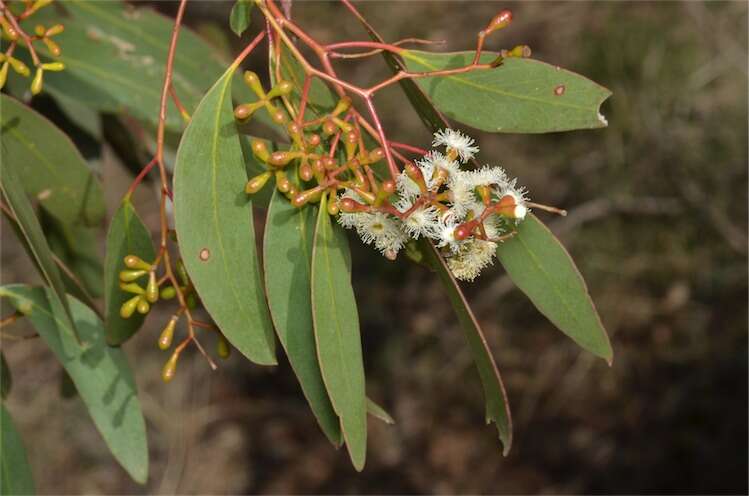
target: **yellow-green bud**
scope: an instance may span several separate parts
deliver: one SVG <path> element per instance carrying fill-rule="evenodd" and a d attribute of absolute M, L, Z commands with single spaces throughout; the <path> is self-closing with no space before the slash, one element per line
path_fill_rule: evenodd
<path fill-rule="evenodd" d="M 162 380 L 166 383 L 170 382 L 174 378 L 176 371 L 176 367 L 179 354 L 176 350 L 170 357 L 163 367 L 162 372 Z"/>
<path fill-rule="evenodd" d="M 135 311 L 139 301 L 140 301 L 140 296 L 136 296 L 124 302 L 120 309 L 120 315 L 123 319 L 127 319 L 131 317 Z"/>
<path fill-rule="evenodd" d="M 37 95 L 42 91 L 43 83 L 43 69 L 39 66 L 36 71 L 35 75 L 32 81 L 30 88 L 32 95 Z"/>
<path fill-rule="evenodd" d="M 149 279 L 146 288 L 145 292 L 145 296 L 148 302 L 153 303 L 158 302 L 159 294 L 159 290 L 156 278 L 156 275 L 154 271 L 149 272 Z"/>
<path fill-rule="evenodd" d="M 1 90 L 4 86 L 7 80 L 8 71 L 9 67 L 9 64 L 6 60 L 0 67 L 0 88 Z"/>
<path fill-rule="evenodd" d="M 148 313 L 150 309 L 150 307 L 149 303 L 146 299 L 145 297 L 141 296 L 137 304 L 136 308 L 139 313 L 144 315 Z"/>
<path fill-rule="evenodd" d="M 261 99 L 265 99 L 266 95 L 261 83 L 256 73 L 249 71 L 245 71 L 244 76 L 244 81 L 257 96 Z"/>
<path fill-rule="evenodd" d="M 8 61 L 14 70 L 15 72 L 27 78 L 30 74 L 30 69 L 21 61 L 13 57 L 8 57 Z"/>
<path fill-rule="evenodd" d="M 172 286 L 167 286 L 160 291 L 160 295 L 161 299 L 168 300 L 173 299 L 176 295 L 176 289 Z"/>
<path fill-rule="evenodd" d="M 252 194 L 256 193 L 262 189 L 265 185 L 272 175 L 270 171 L 266 171 L 250 179 L 247 183 L 245 187 L 245 192 L 248 194 Z"/>
<path fill-rule="evenodd" d="M 149 271 L 151 268 L 151 264 L 147 263 L 140 258 L 134 255 L 129 255 L 124 258 L 124 263 L 128 268 L 135 269 L 139 269 Z"/>
<path fill-rule="evenodd" d="M 57 72 L 61 71 L 65 69 L 65 64 L 61 62 L 52 62 L 50 63 L 45 63 L 41 64 L 41 67 L 45 70 L 56 72 Z"/>
<path fill-rule="evenodd" d="M 136 294 L 141 295 L 145 293 L 145 290 L 136 283 L 128 283 L 120 282 L 119 286 L 122 290 L 127 292 Z"/>
<path fill-rule="evenodd" d="M 261 140 L 257 139 L 253 139 L 251 142 L 251 147 L 253 154 L 258 160 L 262 162 L 267 163 L 270 157 L 266 144 Z"/>
<path fill-rule="evenodd" d="M 163 330 L 159 337 L 158 342 L 158 347 L 162 350 L 166 350 L 171 346 L 173 339 L 175 329 L 178 318 L 177 316 L 172 316 L 172 317 Z"/>
<path fill-rule="evenodd" d="M 147 274 L 149 272 L 145 270 L 135 270 L 129 269 L 131 270 L 124 270 L 119 273 L 119 277 L 120 281 L 127 282 L 131 282 Z"/>

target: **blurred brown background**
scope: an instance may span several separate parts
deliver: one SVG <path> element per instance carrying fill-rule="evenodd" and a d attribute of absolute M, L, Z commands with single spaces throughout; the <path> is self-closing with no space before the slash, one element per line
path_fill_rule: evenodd
<path fill-rule="evenodd" d="M 488 337 L 507 387 L 515 425 L 515 440 L 510 456 L 503 458 L 494 426 L 484 426 L 482 392 L 466 343 L 435 276 L 404 261 L 390 263 L 370 249 L 353 242 L 355 287 L 360 307 L 369 393 L 397 419 L 393 427 L 371 419 L 369 458 L 363 474 L 355 473 L 344 450 L 331 449 L 316 425 L 287 363 L 273 369 L 252 366 L 237 353 L 214 374 L 195 352 L 182 358 L 175 382 L 165 387 L 158 376 L 165 357 L 154 345 L 163 319 L 152 314 L 143 331 L 126 346 L 137 377 L 149 429 L 152 465 L 148 486 L 135 486 L 111 458 L 79 400 L 59 398 L 60 368 L 41 342 L 29 340 L 3 347 L 14 375 L 14 388 L 8 403 L 26 441 L 40 494 L 92 493 L 747 493 L 747 2 L 481 2 L 362 2 L 358 6 L 388 41 L 412 37 L 449 40 L 440 50 L 473 49 L 476 33 L 501 7 L 514 10 L 513 27 L 490 39 L 489 49 L 529 43 L 535 57 L 586 75 L 614 91 L 602 110 L 610 124 L 607 129 L 547 135 L 494 135 L 472 132 L 482 146 L 480 160 L 503 166 L 528 187 L 534 200 L 569 209 L 568 218 L 543 217 L 568 247 L 585 277 L 615 347 L 613 368 L 579 350 L 540 315 L 496 267 L 465 288 Z M 294 2 L 294 17 L 320 40 L 368 39 L 360 27 L 336 3 Z M 391 137 L 426 147 L 430 137 L 396 86 L 377 98 Z M 188 25 L 212 36 L 225 27 L 231 3 L 193 1 L 188 6 Z M 32 267 L 6 228 L 3 232 L 2 282 L 36 281 Z M 107 149 L 100 158 L 112 208 L 131 179 Z M 380 58 L 365 62 L 342 62 L 342 71 L 357 82 L 373 81 L 389 74 Z M 150 225 L 157 227 L 155 192 L 142 189 L 139 206 Z M 176 4 L 160 1 L 155 7 L 169 14 Z"/>

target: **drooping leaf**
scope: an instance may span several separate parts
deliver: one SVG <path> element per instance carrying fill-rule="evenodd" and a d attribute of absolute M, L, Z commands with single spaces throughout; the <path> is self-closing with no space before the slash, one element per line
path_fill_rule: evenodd
<path fill-rule="evenodd" d="M 251 20 L 251 13 L 255 3 L 250 0 L 236 0 L 231 10 L 229 23 L 231 29 L 237 36 L 241 36 L 245 30 L 249 27 Z"/>
<path fill-rule="evenodd" d="M 69 301 L 75 324 L 85 345 L 81 346 L 76 341 L 71 327 L 60 307 L 50 300 L 55 295 L 47 288 L 30 287 L 23 285 L 0 286 L 0 297 L 7 298 L 16 309 L 24 314 L 41 337 L 52 350 L 72 379 L 97 428 L 115 458 L 136 482 L 145 483 L 148 473 L 148 454 L 144 419 L 137 396 L 136 385 L 125 355 L 121 350 L 107 346 L 102 323 L 91 309 L 72 297 Z"/>
<path fill-rule="evenodd" d="M 157 125 L 165 64 L 174 21 L 148 8 L 135 7 L 119 1 L 69 0 L 62 2 L 67 15 L 62 17 L 53 9 L 42 9 L 23 25 L 32 32 L 35 24 L 43 21 L 45 25 L 62 22 L 66 30 L 54 39 L 62 47 L 62 55 L 55 59 L 65 63 L 66 69 L 61 72 L 45 74 L 44 89 L 56 96 L 62 95 L 81 101 L 90 107 L 105 112 L 125 112 L 142 121 Z M 181 28 L 174 64 L 173 83 L 175 91 L 188 112 L 192 112 L 205 92 L 224 71 L 227 64 L 210 45 L 185 26 Z M 185 124 L 171 99 L 168 104 L 166 125 L 169 130 L 181 131 Z M 237 90 L 243 99 L 254 100 L 248 90 L 238 85 Z M 51 54 L 40 43 L 39 51 L 46 59 Z"/>
<path fill-rule="evenodd" d="M 316 213 L 315 207 L 296 208 L 276 190 L 273 195 L 268 210 L 264 240 L 264 254 L 265 282 L 270 310 L 276 332 L 313 412 L 322 430 L 333 444 L 340 445 L 342 441 L 339 420 L 333 409 L 321 375 L 316 349 L 311 310 L 311 266 Z"/>
<path fill-rule="evenodd" d="M 466 335 L 471 349 L 474 361 L 477 367 L 484 391 L 486 404 L 486 422 L 495 421 L 503 447 L 503 452 L 506 456 L 512 445 L 512 423 L 508 400 L 500 374 L 483 332 L 471 310 L 457 282 L 439 253 L 429 241 L 422 239 L 420 243 L 421 250 L 428 262 L 437 273 L 442 284 L 448 294 L 451 304 Z"/>
<path fill-rule="evenodd" d="M 317 351 L 324 382 L 334 409 L 340 418 L 344 439 L 354 466 L 359 472 L 363 469 L 366 456 L 367 428 L 366 415 L 365 378 L 357 307 L 351 281 L 349 244 L 341 227 L 331 222 L 324 197 L 320 204 L 315 232 L 312 259 L 312 312 Z"/>
<path fill-rule="evenodd" d="M 493 69 L 483 69 L 455 75 L 421 78 L 416 81 L 439 110 L 452 119 L 484 131 L 514 133 L 540 133 L 606 127 L 606 121 L 600 113 L 600 105 L 611 94 L 609 90 L 575 73 L 532 59 L 506 58 L 501 66 Z M 422 51 L 404 50 L 401 54 L 408 69 L 414 72 L 425 72 L 466 66 L 472 62 L 476 52 L 431 53 Z M 486 52 L 481 55 L 481 63 L 490 63 L 498 57 L 496 53 Z"/>
<path fill-rule="evenodd" d="M 3 160 L 0 164 L 0 188 L 16 223 L 18 233 L 22 238 L 22 243 L 29 253 L 43 278 L 53 291 L 52 295 L 53 303 L 62 308 L 67 316 L 67 322 L 73 329 L 74 334 L 76 333 L 66 296 L 65 287 L 52 253 L 36 216 L 14 168 L 7 166 L 7 161 Z"/>
<path fill-rule="evenodd" d="M 389 413 L 382 407 L 369 398 L 367 397 L 366 401 L 366 405 L 368 414 L 390 425 L 395 424 L 395 421 Z"/>
<path fill-rule="evenodd" d="M 12 168 L 20 180 L 26 193 L 37 198 L 42 206 L 63 224 L 77 224 L 95 225 L 103 219 L 105 211 L 102 189 L 96 178 L 91 173 L 82 156 L 67 136 L 44 117 L 11 97 L 0 95 L 0 105 L 3 111 L 0 115 L 2 154 L 5 169 Z"/>
<path fill-rule="evenodd" d="M 11 372 L 4 355 L 0 351 L 0 398 L 5 399 L 8 395 L 12 387 L 12 377 Z"/>
<path fill-rule="evenodd" d="M 251 360 L 260 364 L 275 364 L 275 346 L 272 327 L 263 289 L 256 247 L 251 203 L 244 191 L 247 176 L 231 104 L 231 81 L 237 66 L 231 66 L 207 93 L 195 112 L 179 146 L 174 181 L 175 225 L 185 266 L 205 307 L 230 342 Z"/>
<path fill-rule="evenodd" d="M 529 215 L 518 227 L 516 236 L 498 246 L 497 255 L 513 282 L 526 294 L 539 311 L 564 333 L 585 349 L 611 363 L 613 359 L 613 351 L 605 330 L 588 292 L 585 282 L 567 251 L 550 231 L 533 215 Z"/>
<path fill-rule="evenodd" d="M 146 316 L 136 312 L 129 319 L 123 319 L 120 315 L 120 307 L 133 295 L 123 291 L 119 285 L 119 273 L 126 268 L 124 264 L 124 258 L 129 255 L 135 255 L 146 261 L 154 261 L 155 253 L 149 231 L 139 217 L 129 198 L 125 197 L 112 219 L 107 233 L 106 246 L 105 269 L 104 277 L 106 318 L 105 325 L 107 342 L 111 345 L 118 345 L 126 341 L 140 328 Z M 145 286 L 144 282 L 140 281 L 141 285 Z"/>
<path fill-rule="evenodd" d="M 4 404 L 0 404 L 0 494 L 7 495 L 26 495 L 35 494 L 33 477 L 21 436 L 16 429 L 12 419 Z"/>

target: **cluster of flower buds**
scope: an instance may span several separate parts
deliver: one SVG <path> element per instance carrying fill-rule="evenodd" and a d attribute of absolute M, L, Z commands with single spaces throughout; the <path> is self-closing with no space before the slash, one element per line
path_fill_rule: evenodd
<path fill-rule="evenodd" d="M 25 9 L 18 16 L 14 16 L 7 7 L 0 15 L 0 26 L 4 38 L 9 41 L 6 50 L 0 54 L 0 90 L 5 86 L 10 68 L 23 77 L 30 77 L 31 71 L 23 61 L 13 56 L 19 42 L 24 42 L 32 54 L 35 70 L 30 87 L 31 94 L 36 95 L 42 91 L 44 74 L 45 71 L 55 72 L 64 70 L 65 66 L 62 62 L 43 62 L 39 60 L 32 44 L 40 40 L 46 47 L 51 57 L 59 57 L 61 53 L 60 47 L 52 38 L 64 31 L 64 27 L 61 23 L 46 27 L 40 24 L 35 26 L 34 35 L 29 35 L 21 31 L 18 22 L 29 17 L 42 8 L 50 4 L 53 0 L 39 0 L 33 1 L 25 0 Z"/>
<path fill-rule="evenodd" d="M 341 213 L 338 220 L 343 227 L 355 229 L 364 243 L 372 244 L 388 258 L 393 259 L 410 240 L 424 237 L 432 240 L 440 248 L 454 276 L 462 280 L 474 280 L 484 268 L 492 263 L 498 243 L 513 235 L 517 223 L 523 220 L 528 211 L 525 189 L 516 187 L 516 180 L 510 180 L 502 168 L 486 166 L 475 170 L 464 170 L 459 167 L 473 158 L 479 150 L 474 144 L 474 140 L 452 129 L 446 129 L 434 134 L 433 147 L 443 146 L 445 151 L 432 150 L 414 164 L 407 164 L 397 180 L 393 209 L 379 207 L 355 190 L 346 189 L 339 201 Z"/>
<path fill-rule="evenodd" d="M 265 171 L 249 179 L 244 190 L 248 194 L 257 193 L 274 176 L 276 187 L 297 208 L 320 201 L 326 194 L 328 213 L 336 217 L 342 226 L 355 229 L 364 243 L 373 245 L 387 258 L 393 260 L 409 242 L 423 237 L 432 240 L 441 249 L 454 275 L 460 280 L 472 280 L 493 261 L 498 243 L 513 235 L 517 223 L 523 220 L 528 210 L 525 192 L 498 167 L 485 167 L 475 170 L 463 170 L 460 166 L 473 158 L 479 151 L 472 138 L 452 129 L 445 129 L 435 134 L 432 146 L 441 148 L 431 151 L 414 163 L 404 160 L 404 169 L 396 176 L 381 180 L 374 167 L 385 155 L 380 147 L 368 149 L 355 119 L 350 119 L 351 100 L 344 96 L 330 113 L 309 121 L 298 118 L 289 122 L 286 113 L 271 102 L 273 98 L 284 98 L 291 93 L 292 84 L 281 80 L 266 94 L 255 73 L 245 72 L 244 80 L 260 99 L 256 102 L 241 104 L 235 108 L 235 117 L 240 120 L 248 119 L 257 109 L 265 108 L 276 123 L 283 127 L 292 144 L 286 151 L 270 151 L 265 141 L 258 139 L 250 140 L 254 158 L 265 167 Z"/>

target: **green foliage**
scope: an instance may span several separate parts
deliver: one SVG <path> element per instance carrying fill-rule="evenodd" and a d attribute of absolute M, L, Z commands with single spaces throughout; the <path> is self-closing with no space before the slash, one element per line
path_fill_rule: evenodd
<path fill-rule="evenodd" d="M 55 301 L 53 292 L 46 288 L 36 288 L 23 285 L 0 286 L 0 296 L 8 299 L 14 308 L 25 315 L 71 377 L 98 430 L 115 458 L 135 481 L 142 483 L 148 478 L 148 455 L 145 426 L 133 376 L 124 353 L 120 350 L 106 346 L 103 324 L 91 309 L 71 296 L 69 302 L 75 324 L 83 344 L 76 342 L 74 331 L 61 307 Z"/>
<path fill-rule="evenodd" d="M 254 4 L 251 0 L 237 0 L 231 9 L 229 23 L 231 29 L 237 36 L 241 36 L 244 31 L 249 27 L 251 20 L 251 14 Z"/>
<path fill-rule="evenodd" d="M 106 318 L 106 338 L 108 343 L 112 345 L 118 345 L 126 341 L 142 326 L 145 316 L 137 312 L 125 320 L 120 314 L 120 307 L 133 296 L 120 289 L 119 272 L 124 269 L 123 261 L 126 256 L 134 255 L 150 262 L 156 257 L 148 228 L 144 225 L 131 202 L 129 197 L 125 197 L 112 219 L 107 233 L 106 246 L 105 272 L 104 277 Z"/>
<path fill-rule="evenodd" d="M 425 239 L 421 243 L 421 252 L 425 255 L 425 259 L 437 274 L 443 286 L 446 290 L 452 306 L 465 333 L 483 386 L 486 404 L 486 422 L 494 421 L 498 427 L 499 437 L 503 444 L 503 452 L 506 456 L 512 444 L 512 422 L 506 393 L 497 367 L 485 337 L 458 284 L 450 272 L 443 259 L 431 243 Z"/>
<path fill-rule="evenodd" d="M 613 359 L 613 353 L 609 340 L 591 299 L 584 281 L 568 253 L 561 244 L 545 226 L 534 215 L 530 215 L 518 227 L 518 234 L 498 247 L 497 256 L 513 281 L 531 300 L 538 310 L 563 332 L 585 349 L 611 363 Z"/>
<path fill-rule="evenodd" d="M 320 205 L 315 232 L 312 259 L 312 311 L 317 349 L 323 378 L 334 409 L 340 418 L 343 435 L 354 467 L 361 472 L 365 464 L 367 435 L 365 381 L 358 315 L 355 297 L 351 283 L 351 266 L 348 242 L 342 229 L 336 224 L 331 223 L 324 197 Z"/>
<path fill-rule="evenodd" d="M 520 58 L 506 58 L 500 66 L 493 69 L 472 71 L 462 74 L 421 78 L 416 81 L 438 109 L 451 118 L 481 130 L 492 132 L 525 133 L 540 133 L 606 127 L 606 121 L 599 115 L 600 104 L 611 94 L 608 90 L 585 78 L 569 71 L 536 60 Z M 435 53 L 405 50 L 401 53 L 408 69 L 415 72 L 440 70 L 465 66 L 473 60 L 476 52 Z M 480 63 L 492 63 L 499 55 L 495 53 L 482 53 Z"/>
<path fill-rule="evenodd" d="M 101 222 L 105 214 L 102 188 L 92 174 L 83 158 L 68 137 L 44 117 L 18 101 L 5 95 L 0 95 L 0 105 L 2 109 L 0 120 L 2 131 L 0 138 L 4 155 L 15 159 L 4 163 L 4 169 L 13 168 L 27 194 L 36 198 L 48 213 L 66 225 L 75 224 L 96 225 Z"/>
<path fill-rule="evenodd" d="M 208 92 L 197 109 L 180 143 L 174 180 L 175 225 L 185 266 L 205 307 L 229 341 L 256 364 L 276 364 L 272 326 L 263 290 L 256 250 L 252 206 L 243 191 L 247 178 L 230 99 L 231 80 L 237 66 L 231 66 Z"/>
<path fill-rule="evenodd" d="M 21 437 L 15 427 L 12 419 L 4 404 L 0 404 L 0 494 L 7 495 L 24 495 L 35 494 L 33 476 Z"/>
<path fill-rule="evenodd" d="M 332 406 L 322 378 L 317 356 L 313 328 L 311 305 L 311 266 L 317 209 L 313 207 L 302 209 L 295 208 L 279 192 L 275 190 L 268 210 L 263 247 L 266 291 L 271 314 L 276 332 L 313 412 L 327 438 L 336 446 L 342 443 L 339 420 Z"/>

